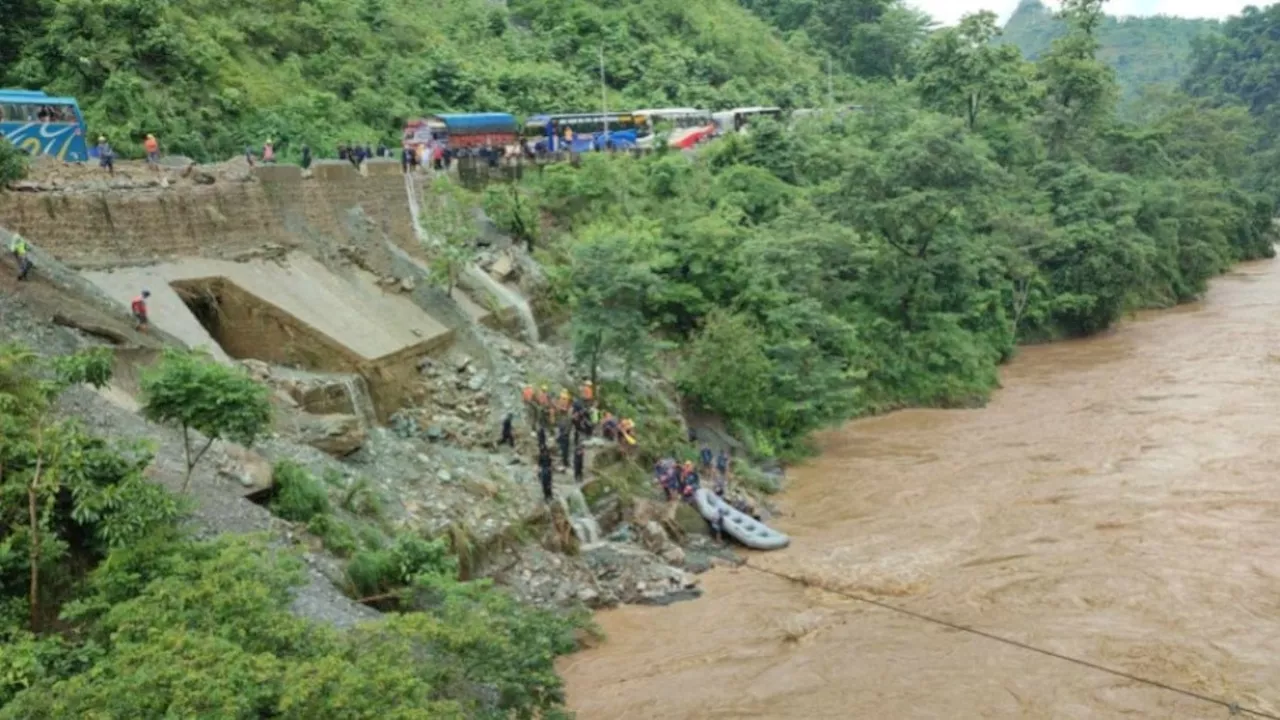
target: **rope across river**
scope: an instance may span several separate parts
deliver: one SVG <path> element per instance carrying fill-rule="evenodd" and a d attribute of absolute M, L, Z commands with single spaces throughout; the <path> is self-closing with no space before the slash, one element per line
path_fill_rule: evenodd
<path fill-rule="evenodd" d="M 756 565 L 746 561 L 739 565 L 755 571 L 877 607 L 923 621 L 1071 663 L 1097 671 L 1223 707 L 1233 716 L 1244 715 L 1271 720 L 1280 720 L 1280 716 L 1158 681 L 1142 677 L 1076 657 L 1060 653 L 972 627 L 956 623 L 874 599 L 845 591 L 830 588 L 798 576 L 788 574 Z"/>

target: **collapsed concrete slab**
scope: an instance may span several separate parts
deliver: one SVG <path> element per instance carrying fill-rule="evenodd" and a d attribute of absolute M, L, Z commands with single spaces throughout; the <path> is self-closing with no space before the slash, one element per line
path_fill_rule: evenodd
<path fill-rule="evenodd" d="M 416 377 L 419 358 L 448 348 L 454 332 L 399 292 L 399 288 L 379 284 L 377 276 L 354 267 L 336 273 L 305 254 L 293 253 L 278 261 L 235 262 L 198 258 L 180 260 L 148 266 L 88 272 L 84 275 L 110 296 L 126 304 L 143 289 L 151 290 L 150 321 L 192 347 L 205 347 L 223 361 L 248 358 L 315 371 L 359 374 L 366 379 L 379 421 L 385 421 L 400 405 Z"/>

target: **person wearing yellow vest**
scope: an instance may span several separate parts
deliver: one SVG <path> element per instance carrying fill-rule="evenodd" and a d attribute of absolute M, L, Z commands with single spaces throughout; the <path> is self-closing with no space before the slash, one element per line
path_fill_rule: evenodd
<path fill-rule="evenodd" d="M 20 281 L 25 280 L 32 266 L 28 256 L 28 249 L 26 241 L 21 235 L 15 233 L 11 239 L 10 250 L 14 256 L 18 274 L 16 279 Z"/>

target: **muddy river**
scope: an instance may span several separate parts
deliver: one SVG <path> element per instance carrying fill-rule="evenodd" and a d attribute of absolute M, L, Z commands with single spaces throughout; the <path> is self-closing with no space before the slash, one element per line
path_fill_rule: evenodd
<path fill-rule="evenodd" d="M 852 423 L 821 436 L 822 456 L 792 471 L 777 525 L 794 537 L 790 550 L 751 556 L 751 563 L 926 614 L 1273 714 L 1280 714 L 1280 295 L 1280 262 L 1248 264 L 1216 282 L 1203 303 L 1137 316 L 1105 336 L 1024 349 L 1003 373 L 1003 387 L 982 410 L 908 411 Z M 582 720 L 658 718 L 1227 718 L 1220 706 L 919 620 L 745 568 L 717 570 L 703 576 L 704 598 L 666 608 L 631 607 L 597 614 L 608 642 L 560 661 L 572 706 Z"/>

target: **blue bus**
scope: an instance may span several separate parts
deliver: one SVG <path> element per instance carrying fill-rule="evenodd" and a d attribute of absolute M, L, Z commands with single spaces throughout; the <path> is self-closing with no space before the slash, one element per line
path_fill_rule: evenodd
<path fill-rule="evenodd" d="M 64 161 L 83 162 L 89 158 L 84 119 L 74 98 L 50 96 L 40 91 L 0 89 L 0 133 L 16 147 L 32 155 L 45 154 Z"/>
<path fill-rule="evenodd" d="M 539 152 L 551 152 L 565 150 L 577 153 L 610 148 L 627 149 L 635 147 L 638 139 L 647 134 L 647 124 L 632 113 L 582 113 L 578 114 L 543 114 L 530 117 L 526 120 L 522 135 L 529 140 L 536 138 L 533 149 Z"/>

